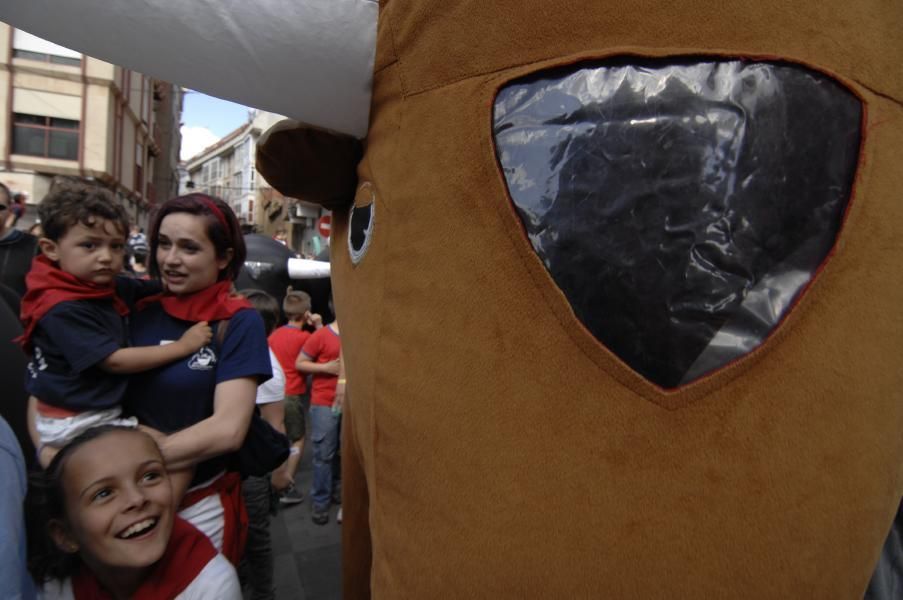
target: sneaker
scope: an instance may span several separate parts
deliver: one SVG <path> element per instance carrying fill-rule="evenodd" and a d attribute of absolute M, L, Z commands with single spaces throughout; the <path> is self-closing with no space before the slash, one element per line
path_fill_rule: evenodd
<path fill-rule="evenodd" d="M 341 506 L 338 510 L 336 518 L 336 522 L 339 524 L 343 523 L 342 522 L 342 508 Z"/>
<path fill-rule="evenodd" d="M 318 510 L 314 509 L 311 516 L 312 522 L 318 525 L 324 525 L 328 522 L 329 518 L 329 514 L 328 510 Z"/>
<path fill-rule="evenodd" d="M 292 485 L 280 495 L 279 500 L 282 505 L 292 505 L 302 503 L 304 499 L 304 495 L 298 487 L 294 485 Z"/>

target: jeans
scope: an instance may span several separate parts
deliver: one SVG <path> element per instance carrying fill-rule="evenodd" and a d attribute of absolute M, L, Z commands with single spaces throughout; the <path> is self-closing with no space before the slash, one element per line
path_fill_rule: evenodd
<path fill-rule="evenodd" d="M 334 479 L 338 479 L 339 474 L 336 468 L 336 457 L 338 445 L 341 418 L 341 414 L 334 414 L 329 406 L 312 405 L 310 409 L 311 439 L 313 443 L 313 484 L 310 494 L 313 510 L 319 512 L 328 510 L 332 496 Z"/>
<path fill-rule="evenodd" d="M 274 560 L 269 530 L 271 510 L 271 489 L 269 477 L 249 477 L 242 482 L 242 491 L 248 515 L 248 533 L 244 556 L 239 569 L 243 582 L 249 586 L 252 600 L 275 600 L 274 573 Z"/>

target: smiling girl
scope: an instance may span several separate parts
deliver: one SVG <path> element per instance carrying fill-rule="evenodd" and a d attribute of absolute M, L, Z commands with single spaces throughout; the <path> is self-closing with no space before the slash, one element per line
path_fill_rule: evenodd
<path fill-rule="evenodd" d="M 108 425 L 91 429 L 77 437 L 54 457 L 47 469 L 33 479 L 29 497 L 30 569 L 36 580 L 43 585 L 46 600 L 118 599 L 129 598 L 148 600 L 168 598 L 181 600 L 236 599 L 241 597 L 237 576 L 228 561 L 214 549 L 208 538 L 174 514 L 172 489 L 163 458 L 152 438 L 139 430 Z"/>

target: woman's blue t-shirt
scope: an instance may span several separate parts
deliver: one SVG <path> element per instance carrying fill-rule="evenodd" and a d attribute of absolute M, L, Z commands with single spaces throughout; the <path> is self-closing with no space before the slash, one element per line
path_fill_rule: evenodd
<path fill-rule="evenodd" d="M 215 338 L 219 322 L 210 322 L 214 332 L 214 341 L 190 356 L 180 359 L 160 368 L 132 375 L 130 379 L 125 402 L 126 413 L 136 416 L 140 422 L 166 433 L 172 433 L 193 425 L 212 415 L 214 392 L 217 383 L 244 377 L 255 377 L 260 384 L 272 376 L 269 354 L 263 321 L 254 309 L 241 309 L 229 320 L 221 349 Z M 135 346 L 150 346 L 178 340 L 194 323 L 174 318 L 165 313 L 160 305 L 154 305 L 133 315 L 130 324 L 131 343 Z M 227 460 L 224 456 L 198 463 L 192 485 L 208 480 L 224 468 Z"/>

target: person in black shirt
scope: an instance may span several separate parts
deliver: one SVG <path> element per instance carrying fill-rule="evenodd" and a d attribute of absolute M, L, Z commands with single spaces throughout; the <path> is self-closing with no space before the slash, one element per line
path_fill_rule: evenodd
<path fill-rule="evenodd" d="M 31 262 L 37 251 L 37 237 L 14 228 L 16 216 L 13 210 L 13 196 L 9 189 L 0 182 L 0 282 L 16 292 L 20 298 L 25 292 L 25 277 L 31 266 Z M 16 313 L 19 307 L 15 307 Z"/>

